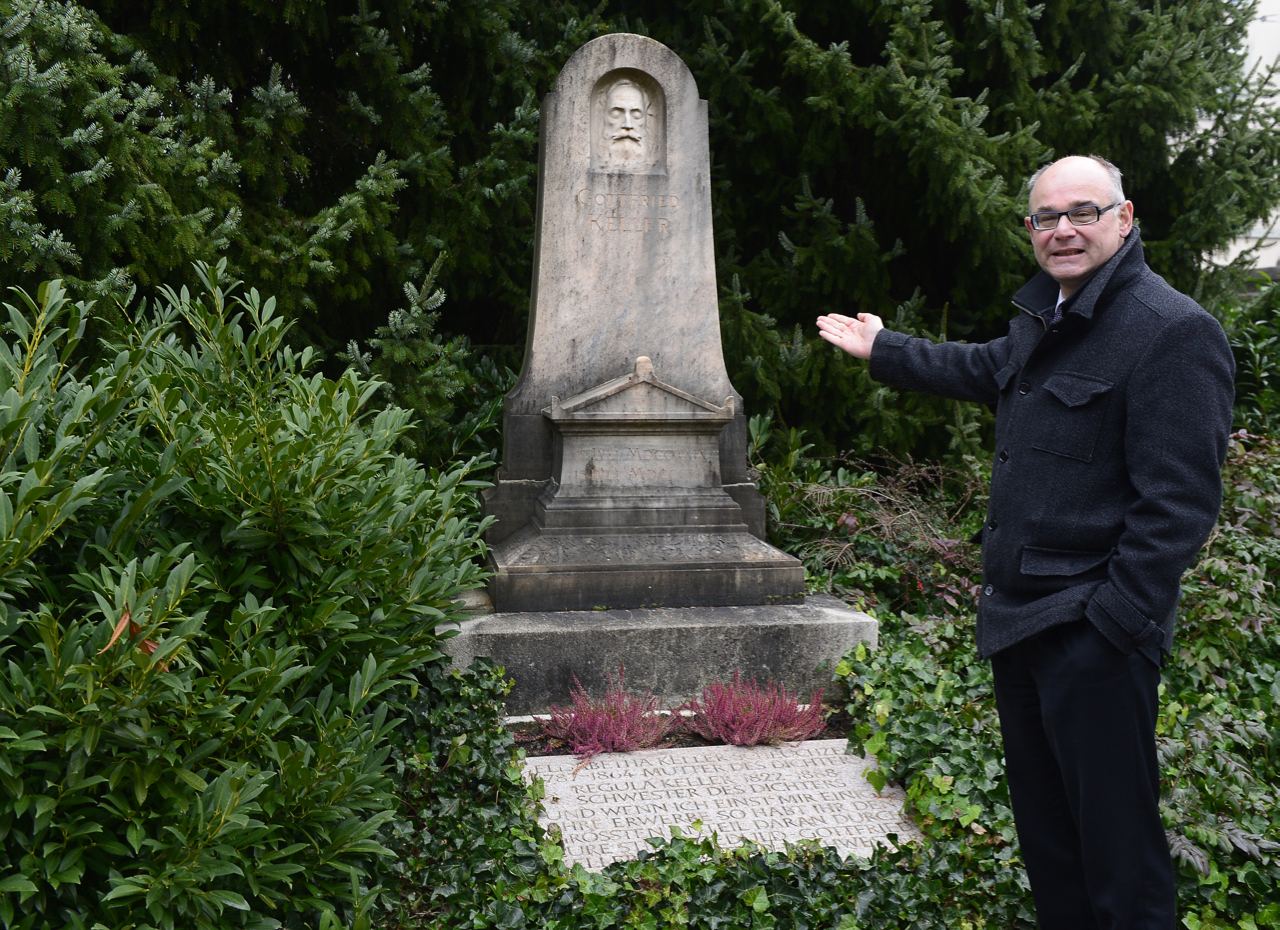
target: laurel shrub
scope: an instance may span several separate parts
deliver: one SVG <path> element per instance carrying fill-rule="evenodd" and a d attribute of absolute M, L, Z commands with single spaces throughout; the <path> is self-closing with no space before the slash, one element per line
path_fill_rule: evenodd
<path fill-rule="evenodd" d="M 409 421 L 403 409 L 366 410 L 377 384 L 349 371 L 335 381 L 314 373 L 312 351 L 294 352 L 273 301 L 224 280 L 225 266 L 200 266 L 203 293 L 166 291 L 161 305 L 130 310 L 142 324 L 97 355 L 109 361 L 89 371 L 76 366 L 90 305 L 70 302 L 56 280 L 35 298 L 18 291 L 0 345 L 0 794 L 0 926 L 7 928 L 365 928 L 381 890 L 373 874 L 388 851 L 377 834 L 396 815 L 390 736 L 427 669 L 442 667 L 439 625 L 456 616 L 458 590 L 476 585 L 478 543 L 465 463 L 432 475 L 392 450 Z"/>

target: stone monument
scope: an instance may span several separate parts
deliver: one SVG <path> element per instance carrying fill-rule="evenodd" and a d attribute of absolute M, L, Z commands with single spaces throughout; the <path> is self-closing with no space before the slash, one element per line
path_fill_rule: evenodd
<path fill-rule="evenodd" d="M 743 407 L 727 376 L 721 348 L 712 231 L 706 106 L 686 65 L 664 45 L 641 36 L 611 35 L 589 42 L 569 60 L 542 106 L 537 237 L 531 317 L 523 371 L 504 403 L 504 467 L 485 507 L 499 519 L 489 536 L 495 573 L 490 589 L 498 611 L 529 611 L 797 603 L 805 594 L 801 564 L 763 542 L 763 501 L 747 479 Z"/>
<path fill-rule="evenodd" d="M 634 624 L 651 630 L 650 645 L 669 642 L 673 629 L 702 630 L 676 642 L 694 663 L 724 649 L 698 637 L 741 637 L 761 622 L 773 632 L 757 644 L 762 654 L 781 645 L 779 630 L 820 616 L 829 629 L 839 602 L 805 605 L 805 576 L 800 562 L 764 542 L 764 501 L 748 477 L 745 416 L 725 367 L 721 346 L 713 242 L 706 106 L 687 67 L 670 49 L 647 37 L 614 33 L 588 42 L 569 59 L 542 105 L 536 240 L 531 312 L 524 364 L 518 382 L 504 400 L 504 464 L 484 501 L 485 513 L 498 518 L 487 534 L 493 575 L 488 589 L 498 614 L 473 630 L 470 644 L 454 643 L 455 656 L 487 650 L 514 672 L 518 697 L 523 681 L 509 665 L 538 654 L 540 666 L 526 675 L 564 682 L 562 703 L 571 677 L 555 669 L 574 661 L 585 685 L 591 664 L 626 662 L 629 680 L 645 686 L 634 660 L 646 647 Z M 748 612 L 721 616 L 665 608 L 736 608 Z M 675 676 L 683 688 L 698 676 Z M 499 656 L 508 640 L 515 654 Z"/>

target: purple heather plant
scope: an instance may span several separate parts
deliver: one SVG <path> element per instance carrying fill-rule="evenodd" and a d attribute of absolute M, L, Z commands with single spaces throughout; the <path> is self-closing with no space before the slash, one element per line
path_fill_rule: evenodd
<path fill-rule="evenodd" d="M 680 709 L 694 712 L 694 716 L 686 722 L 690 730 L 705 738 L 741 746 L 799 741 L 812 737 L 824 729 L 825 709 L 821 703 L 822 689 L 812 695 L 807 709 L 800 706 L 796 695 L 787 691 L 774 681 L 770 681 L 762 689 L 754 679 L 743 682 L 737 669 L 728 684 L 718 680 L 704 688 L 701 697 L 690 700 Z"/>
<path fill-rule="evenodd" d="M 658 746 L 682 721 L 677 714 L 661 715 L 659 700 L 648 690 L 640 697 L 633 696 L 625 687 L 625 666 L 620 666 L 616 682 L 609 675 L 609 688 L 603 698 L 597 701 L 588 696 L 575 675 L 571 707 L 561 708 L 553 704 L 551 717 L 542 724 L 545 735 L 566 741 L 575 754 L 584 762 L 603 752 L 626 752 Z"/>

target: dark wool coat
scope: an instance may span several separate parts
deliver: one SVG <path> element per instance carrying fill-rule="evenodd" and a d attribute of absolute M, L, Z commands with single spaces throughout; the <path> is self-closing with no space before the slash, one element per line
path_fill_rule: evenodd
<path fill-rule="evenodd" d="M 1120 651 L 1140 650 L 1158 663 L 1172 647 L 1180 580 L 1214 525 L 1221 503 L 1221 476 L 1232 420 L 1234 362 L 1225 335 L 1215 319 L 1147 267 L 1136 227 L 1116 254 L 1062 305 L 1062 321 L 1051 326 L 1059 286 L 1042 271 L 1013 297 L 1020 314 L 1011 322 L 1008 336 L 984 344 L 934 343 L 884 329 L 876 336 L 869 364 L 873 379 L 898 387 L 996 406 L 996 444 L 989 509 L 982 533 L 984 584 L 978 610 L 977 643 L 984 658 L 1053 626 L 1087 617 Z"/>

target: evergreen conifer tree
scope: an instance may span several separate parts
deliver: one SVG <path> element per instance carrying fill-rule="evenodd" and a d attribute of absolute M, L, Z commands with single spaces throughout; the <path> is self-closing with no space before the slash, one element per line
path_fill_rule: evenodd
<path fill-rule="evenodd" d="M 464 318 L 477 315 L 507 342 L 521 341 L 528 294 L 539 100 L 568 54 L 605 27 L 599 20 L 560 3 L 536 4 L 521 0 L 466 0 L 444 6 L 407 0 L 334 0 L 281 4 L 260 0 L 88 0 L 114 29 L 131 35 L 168 72 L 221 90 L 227 103 L 201 128 L 237 157 L 243 222 L 228 254 L 237 273 L 274 294 L 316 344 L 334 349 L 374 334 L 409 283 L 422 280 L 436 255 L 448 251 L 442 271 Z M 460 326 L 446 317 L 446 330 L 479 335 L 482 329 Z"/>
<path fill-rule="evenodd" d="M 176 81 L 126 38 L 108 32 L 93 13 L 74 3 L 0 0 L 0 283 L 33 288 L 39 281 L 59 276 L 83 296 L 123 295 L 132 284 L 155 285 L 167 270 L 224 250 L 240 225 L 240 214 L 230 186 L 239 170 L 234 158 L 192 127 L 193 118 L 208 102 L 184 95 Z"/>
<path fill-rule="evenodd" d="M 1249 255 L 1233 268 L 1220 268 L 1211 257 L 1245 229 L 1270 216 L 1280 201 L 1274 67 L 1244 74 L 1244 39 L 1255 5 L 1227 0 L 1196 0 L 1164 5 L 1143 0 L 1054 0 L 1033 6 L 1019 0 L 806 0 L 698 0 L 678 7 L 646 0 L 623 0 L 610 6 L 615 27 L 645 32 L 673 47 L 692 67 L 710 106 L 718 266 L 725 292 L 721 316 L 733 375 L 754 410 L 771 409 L 786 425 L 804 427 L 822 448 L 940 454 L 949 445 L 972 451 L 976 410 L 925 398 L 895 395 L 869 381 L 866 371 L 816 339 L 811 320 L 820 313 L 869 311 L 916 335 L 981 340 L 1004 334 L 1013 292 L 1036 268 L 1021 220 L 1026 213 L 1025 179 L 1043 162 L 1070 153 L 1098 153 L 1122 166 L 1154 270 L 1212 307 L 1237 286 Z M 810 351 L 802 356 L 792 334 L 799 325 Z"/>
<path fill-rule="evenodd" d="M 444 456 L 456 452 L 446 440 L 454 413 L 454 396 L 463 389 L 474 385 L 466 367 L 469 361 L 465 339 L 458 337 L 442 342 L 434 332 L 446 296 L 443 289 L 434 285 L 446 255 L 442 253 L 434 262 L 422 283 L 407 282 L 403 289 L 407 304 L 390 312 L 385 326 L 378 327 L 375 336 L 369 340 L 371 351 L 363 352 L 357 340 L 351 340 L 341 358 L 357 366 L 363 374 L 381 380 L 389 403 L 418 412 L 417 423 L 400 438 L 409 453 L 434 465 Z"/>
<path fill-rule="evenodd" d="M 1244 75 L 1244 36 L 1255 5 L 1231 0 L 1045 0 L 694 0 L 681 4 L 620 0 L 603 7 L 577 0 L 465 0 L 445 6 L 409 0 L 317 0 L 279 5 L 262 0 L 84 0 L 107 25 L 73 1 L 0 0 L 6 95 L 0 99 L 0 272 L 10 284 L 57 272 L 98 291 L 185 273 L 190 259 L 221 250 L 237 274 L 277 296 L 305 340 L 330 351 L 374 337 L 377 359 L 415 343 L 419 361 L 386 361 L 394 390 L 428 422 L 448 392 L 420 392 L 423 371 L 462 385 L 458 336 L 507 366 L 517 364 L 526 326 L 534 226 L 537 107 L 565 59 L 585 41 L 607 30 L 644 32 L 671 46 L 690 65 L 710 106 L 716 241 L 726 356 L 750 409 L 804 430 L 822 450 L 972 451 L 981 412 L 886 391 L 816 338 L 811 320 L 824 311 L 874 311 L 902 329 L 939 338 L 987 339 L 1005 331 L 1009 295 L 1035 268 L 1024 231 L 1025 177 L 1052 156 L 1095 151 L 1122 166 L 1154 269 L 1211 306 L 1237 285 L 1239 270 L 1215 267 L 1213 253 L 1280 203 L 1279 141 L 1272 70 Z M 448 252 L 435 277 L 452 295 L 446 305 L 388 320 L 408 286 L 418 294 L 438 255 Z M 100 98 L 122 108 L 106 121 L 84 106 Z M 81 25 L 30 31 L 59 17 Z"/>

